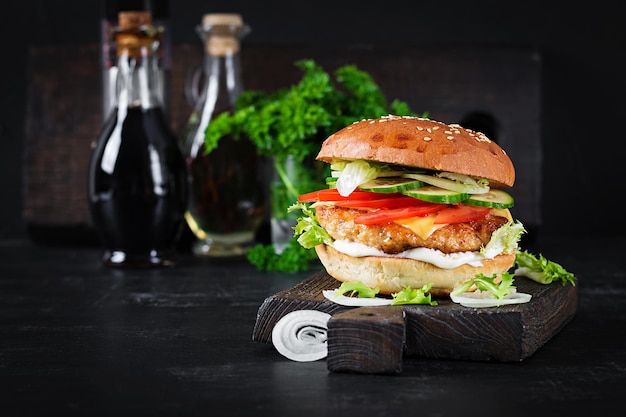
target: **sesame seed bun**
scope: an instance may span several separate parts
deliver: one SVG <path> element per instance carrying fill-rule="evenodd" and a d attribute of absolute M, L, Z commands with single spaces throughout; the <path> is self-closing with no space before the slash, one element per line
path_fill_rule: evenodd
<path fill-rule="evenodd" d="M 334 133 L 325 140 L 316 159 L 329 163 L 334 159 L 356 160 L 356 159 L 380 162 L 439 171 L 453 172 L 470 176 L 489 179 L 491 187 L 512 187 L 515 180 L 515 170 L 512 162 L 504 150 L 482 133 L 473 131 L 454 124 L 448 124 L 424 118 L 391 115 L 375 119 L 368 119 L 356 122 Z"/>

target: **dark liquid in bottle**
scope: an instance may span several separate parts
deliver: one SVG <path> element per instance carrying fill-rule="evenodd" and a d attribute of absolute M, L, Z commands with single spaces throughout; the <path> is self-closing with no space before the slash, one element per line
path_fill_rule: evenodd
<path fill-rule="evenodd" d="M 116 131 L 117 113 L 108 120 L 99 138 L 91 160 L 89 172 L 89 203 L 93 222 L 106 249 L 102 262 L 111 266 L 138 267 L 165 266 L 175 263 L 175 246 L 182 229 L 187 198 L 187 183 L 185 163 L 176 138 L 167 125 L 161 109 L 143 109 L 136 107 L 129 109 L 121 127 Z"/>

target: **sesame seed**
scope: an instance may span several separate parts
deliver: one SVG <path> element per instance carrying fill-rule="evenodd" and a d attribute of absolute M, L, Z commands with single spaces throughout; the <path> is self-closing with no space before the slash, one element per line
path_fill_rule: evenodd
<path fill-rule="evenodd" d="M 485 142 L 489 143 L 492 141 L 484 134 L 479 132 L 476 138 L 477 141 L 481 142 Z"/>
<path fill-rule="evenodd" d="M 452 135 L 448 136 L 447 135 L 447 139 L 451 140 L 454 139 L 454 136 L 450 136 Z"/>
<path fill-rule="evenodd" d="M 428 133 L 432 133 L 432 130 L 429 128 L 426 129 Z"/>
<path fill-rule="evenodd" d="M 435 126 L 431 129 L 436 130 L 440 129 L 439 128 L 439 126 Z"/>
<path fill-rule="evenodd" d="M 417 125 L 417 130 L 421 131 L 424 129 L 422 127 L 418 126 Z"/>
<path fill-rule="evenodd" d="M 429 137 L 426 136 L 422 138 L 424 139 L 422 140 L 426 141 L 430 141 L 433 140 Z"/>

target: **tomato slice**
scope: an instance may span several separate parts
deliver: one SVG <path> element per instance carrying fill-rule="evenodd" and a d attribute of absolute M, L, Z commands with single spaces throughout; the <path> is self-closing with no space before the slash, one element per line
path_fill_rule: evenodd
<path fill-rule="evenodd" d="M 387 194 L 356 190 L 347 196 L 341 196 L 336 188 L 330 188 L 315 191 L 303 194 L 298 197 L 299 202 L 335 201 L 358 200 L 368 200 L 385 198 L 389 198 L 392 195 Z M 397 195 L 401 197 L 401 194 Z"/>
<path fill-rule="evenodd" d="M 406 207 L 411 207 L 429 205 L 430 203 L 412 197 L 404 196 L 400 194 L 400 195 L 389 198 L 390 197 L 385 198 L 358 200 L 353 200 L 339 201 L 335 203 L 335 206 L 346 208 L 373 209 L 377 209 L 381 208 L 388 209 L 392 209 Z"/>
<path fill-rule="evenodd" d="M 444 205 L 430 203 L 430 204 L 416 206 L 391 209 L 382 209 L 370 212 L 359 216 L 355 218 L 354 223 L 359 224 L 370 225 L 387 223 L 396 220 L 414 217 L 422 217 L 441 210 Z"/>
<path fill-rule="evenodd" d="M 477 220 L 486 216 L 491 209 L 486 207 L 457 204 L 452 205 L 431 203 L 398 193 L 390 194 L 356 190 L 347 196 L 341 196 L 336 188 L 329 188 L 303 194 L 298 197 L 299 202 L 315 202 L 319 201 L 334 202 L 337 207 L 367 209 L 375 210 L 355 218 L 355 223 L 369 225 L 387 223 L 396 220 L 429 215 L 433 213 L 437 213 L 434 224 L 453 224 Z"/>
<path fill-rule="evenodd" d="M 450 224 L 466 222 L 476 220 L 484 217 L 492 209 L 485 207 L 473 206 L 461 204 L 450 205 L 438 212 L 434 220 L 434 224 Z"/>
<path fill-rule="evenodd" d="M 318 201 L 319 197 L 319 194 L 321 190 L 316 190 L 318 191 L 314 191 L 299 195 L 298 197 L 298 201 L 301 202 L 314 202 Z"/>

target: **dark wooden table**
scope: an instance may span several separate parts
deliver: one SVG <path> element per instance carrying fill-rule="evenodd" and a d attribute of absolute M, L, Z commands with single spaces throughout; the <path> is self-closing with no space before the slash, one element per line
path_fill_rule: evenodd
<path fill-rule="evenodd" d="M 516 363 L 477 362 L 407 357 L 401 375 L 370 375 L 328 372 L 326 361 L 295 363 L 280 355 L 272 345 L 251 340 L 258 309 L 266 297 L 291 287 L 311 274 L 260 273 L 245 261 L 212 261 L 183 254 L 177 267 L 163 270 L 113 270 L 100 266 L 98 248 L 59 248 L 36 246 L 26 241 L 0 241 L 0 416 L 64 415 L 107 416 L 134 415 L 317 416 L 340 415 L 499 416 L 560 415 L 609 412 L 615 416 L 626 411 L 626 275 L 623 267 L 626 239 L 580 239 L 538 238 L 531 248 L 564 265 L 578 276 L 579 303 L 575 318 L 531 357 Z"/>

